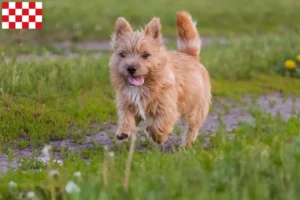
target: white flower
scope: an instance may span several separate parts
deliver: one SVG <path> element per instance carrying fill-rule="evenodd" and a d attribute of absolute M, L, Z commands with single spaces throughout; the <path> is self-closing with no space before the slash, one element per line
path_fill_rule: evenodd
<path fill-rule="evenodd" d="M 38 157 L 38 160 L 44 163 L 48 163 L 46 162 L 50 160 L 50 158 L 48 157 Z"/>
<path fill-rule="evenodd" d="M 55 160 L 53 161 L 60 165 L 64 164 L 63 163 L 63 161 L 61 160 Z"/>
<path fill-rule="evenodd" d="M 50 158 L 50 150 L 52 149 L 51 145 L 45 145 L 43 149 L 42 148 L 42 153 L 46 158 Z"/>
<path fill-rule="evenodd" d="M 42 157 L 38 157 L 38 161 L 39 160 L 44 163 L 48 163 L 46 162 L 50 161 L 50 157 L 44 157 L 46 156 Z M 61 165 L 63 164 L 63 161 L 61 160 L 53 160 L 54 163 Z"/>
<path fill-rule="evenodd" d="M 111 159 L 112 158 L 115 156 L 114 152 L 109 152 L 108 155 Z"/>
<path fill-rule="evenodd" d="M 80 188 L 72 181 L 69 181 L 66 186 L 65 188 L 66 192 L 71 193 L 80 192 Z"/>
<path fill-rule="evenodd" d="M 81 177 L 81 172 L 78 171 L 73 174 L 75 177 Z"/>
<path fill-rule="evenodd" d="M 8 185 L 10 187 L 8 188 L 13 188 L 17 187 L 17 184 L 15 182 L 11 181 L 10 181 Z"/>
<path fill-rule="evenodd" d="M 27 193 L 27 198 L 31 199 L 35 197 L 35 193 L 32 191 Z"/>
<path fill-rule="evenodd" d="M 49 177 L 53 177 L 58 175 L 59 174 L 58 170 L 51 170 L 48 174 Z"/>
<path fill-rule="evenodd" d="M 104 147 L 104 151 L 105 149 L 107 151 L 109 148 L 106 144 Z"/>

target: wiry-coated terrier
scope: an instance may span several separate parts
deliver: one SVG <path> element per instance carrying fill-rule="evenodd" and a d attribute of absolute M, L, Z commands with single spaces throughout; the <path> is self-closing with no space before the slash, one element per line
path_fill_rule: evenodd
<path fill-rule="evenodd" d="M 167 140 L 168 134 L 172 132 L 173 128 L 179 117 L 187 122 L 187 128 L 184 139 L 183 146 L 190 147 L 197 137 L 199 130 L 208 114 L 211 101 L 211 89 L 210 78 L 207 70 L 199 61 L 199 56 L 201 45 L 201 41 L 196 28 L 196 24 L 187 12 L 178 12 L 177 17 L 178 41 L 179 51 L 167 51 L 162 41 L 161 30 L 161 26 L 159 18 L 153 18 L 147 25 L 144 30 L 138 31 L 134 31 L 130 25 L 125 19 L 121 17 L 117 19 L 112 40 L 113 53 L 109 63 L 112 86 L 116 92 L 118 117 L 119 117 L 119 126 L 116 135 L 117 139 L 121 140 L 126 138 L 132 134 L 136 127 L 136 117 L 140 116 L 145 119 L 152 119 L 147 128 L 147 132 L 152 139 L 158 143 L 162 143 Z"/>

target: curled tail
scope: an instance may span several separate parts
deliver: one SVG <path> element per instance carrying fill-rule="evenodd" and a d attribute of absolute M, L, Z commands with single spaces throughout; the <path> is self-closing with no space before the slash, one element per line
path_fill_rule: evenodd
<path fill-rule="evenodd" d="M 184 11 L 177 13 L 177 26 L 178 36 L 177 43 L 179 50 L 180 51 L 187 54 L 198 58 L 200 53 L 201 46 L 201 42 L 196 26 L 196 22 L 193 21 L 189 13 L 188 13 Z"/>

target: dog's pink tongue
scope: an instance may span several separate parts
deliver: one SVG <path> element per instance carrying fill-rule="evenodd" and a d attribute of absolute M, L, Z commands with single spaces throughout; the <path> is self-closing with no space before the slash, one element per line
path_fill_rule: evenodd
<path fill-rule="evenodd" d="M 130 76 L 129 78 L 129 82 L 133 85 L 138 86 L 142 85 L 144 82 L 144 78 L 142 76 L 134 77 Z"/>

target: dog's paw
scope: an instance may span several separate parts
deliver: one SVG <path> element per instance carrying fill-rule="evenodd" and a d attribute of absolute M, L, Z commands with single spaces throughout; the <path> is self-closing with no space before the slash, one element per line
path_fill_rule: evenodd
<path fill-rule="evenodd" d="M 116 137 L 118 140 L 123 140 L 127 138 L 128 138 L 128 134 L 124 133 L 119 133 L 121 134 L 117 134 Z"/>

